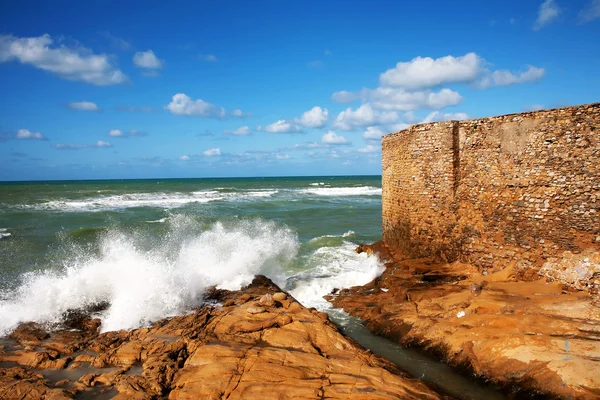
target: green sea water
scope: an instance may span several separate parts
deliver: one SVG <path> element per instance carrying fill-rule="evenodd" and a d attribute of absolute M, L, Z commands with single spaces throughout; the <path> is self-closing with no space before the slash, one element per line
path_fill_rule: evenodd
<path fill-rule="evenodd" d="M 330 305 L 321 298 L 333 289 L 367 283 L 382 271 L 375 258 L 353 252 L 356 243 L 379 241 L 381 234 L 381 176 L 319 177 L 251 178 L 26 182 L 0 183 L 0 333 L 6 333 L 21 321 L 57 322 L 64 311 L 104 302 L 111 304 L 102 316 L 104 330 L 138 327 L 165 316 L 183 313 L 197 305 L 205 288 L 212 285 L 234 289 L 248 283 L 256 273 L 266 274 L 307 305 L 326 309 Z"/>

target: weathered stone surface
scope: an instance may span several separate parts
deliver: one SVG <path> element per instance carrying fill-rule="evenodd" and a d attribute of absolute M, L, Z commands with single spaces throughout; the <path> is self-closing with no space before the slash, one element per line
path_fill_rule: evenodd
<path fill-rule="evenodd" d="M 508 266 L 537 271 L 552 258 L 554 265 L 560 265 L 564 255 L 590 250 L 600 253 L 600 135 L 600 103 L 587 105 L 461 121 L 449 121 L 415 125 L 403 131 L 384 136 L 382 140 L 383 153 L 382 198 L 383 240 L 387 245 L 410 258 L 431 257 L 450 261 L 459 260 L 475 265 L 482 271 L 495 271 Z M 572 280 L 573 273 L 555 273 L 550 266 L 540 273 L 579 289 L 586 285 Z"/>
<path fill-rule="evenodd" d="M 573 290 L 557 282 L 548 282 L 544 279 L 530 282 L 519 281 L 510 268 L 483 276 L 476 267 L 461 263 L 438 263 L 429 258 L 417 260 L 389 261 L 382 277 L 367 285 L 343 290 L 329 298 L 335 305 L 362 319 L 371 331 L 406 345 L 418 346 L 440 356 L 451 365 L 466 368 L 482 378 L 508 388 L 546 394 L 551 398 L 578 399 L 600 399 L 600 309 L 592 304 L 592 294 Z M 375 246 L 382 259 L 392 259 L 391 255 L 380 242 Z"/>
<path fill-rule="evenodd" d="M 334 325 L 294 301 L 287 309 L 274 301 L 291 301 L 279 289 L 264 277 L 260 277 L 244 291 L 232 292 L 213 290 L 209 296 L 228 307 L 202 307 L 192 314 L 157 322 L 148 328 L 99 334 L 93 329 L 48 333 L 38 326 L 26 324 L 17 329 L 10 344 L 0 348 L 0 399 L 57 399 L 101 395 L 105 398 L 128 399 L 274 399 L 317 399 L 326 398 L 349 399 L 437 399 L 442 398 L 421 383 L 407 378 L 390 363 L 371 354 L 338 332 Z M 266 297 L 275 303 L 259 313 L 248 312 Z M 89 325 L 89 321 L 81 319 L 81 329 Z M 28 347 L 33 342 L 36 347 Z"/>

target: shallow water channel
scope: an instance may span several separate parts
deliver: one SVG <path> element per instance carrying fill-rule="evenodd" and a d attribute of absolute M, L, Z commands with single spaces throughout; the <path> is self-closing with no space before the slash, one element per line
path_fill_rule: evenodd
<path fill-rule="evenodd" d="M 447 365 L 433 358 L 427 356 L 413 349 L 406 348 L 390 340 L 372 333 L 362 324 L 360 319 L 351 316 L 338 309 L 330 309 L 328 313 L 331 319 L 343 333 L 374 353 L 392 362 L 411 376 L 424 382 L 446 394 L 462 400 L 501 400 L 507 398 L 502 394 L 493 388 L 471 380 L 459 374 Z"/>

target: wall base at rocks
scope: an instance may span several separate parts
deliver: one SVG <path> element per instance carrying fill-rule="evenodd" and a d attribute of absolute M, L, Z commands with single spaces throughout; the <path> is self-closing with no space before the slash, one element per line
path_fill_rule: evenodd
<path fill-rule="evenodd" d="M 383 188 L 382 192 L 383 240 L 390 247 L 399 249 L 411 257 L 435 256 L 450 261 L 458 259 L 472 263 L 483 269 L 502 268 L 509 265 L 533 269 L 545 275 L 579 288 L 591 288 L 600 272 L 600 171 L 600 103 L 463 121 L 452 121 L 414 125 L 406 130 L 383 136 Z"/>

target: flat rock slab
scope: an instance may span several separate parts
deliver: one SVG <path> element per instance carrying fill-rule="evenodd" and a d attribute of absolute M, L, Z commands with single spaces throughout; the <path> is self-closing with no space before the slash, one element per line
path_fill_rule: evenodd
<path fill-rule="evenodd" d="M 418 260 L 389 261 L 382 276 L 370 284 L 341 291 L 328 298 L 337 306 L 362 319 L 370 330 L 405 345 L 417 346 L 439 356 L 451 365 L 467 369 L 484 379 L 516 392 L 516 397 L 527 394 L 542 394 L 553 398 L 576 399 L 600 399 L 600 310 L 589 293 L 576 291 L 545 280 L 527 281 L 517 280 L 508 269 L 486 276 L 481 275 L 476 268 L 462 263 L 440 264 L 427 259 Z M 374 246 L 382 259 L 393 260 L 392 255 L 382 245 Z"/>
<path fill-rule="evenodd" d="M 248 288 L 235 292 L 216 290 L 209 292 L 210 299 L 226 306 L 201 307 L 191 314 L 160 321 L 147 328 L 98 334 L 98 320 L 79 318 L 77 330 L 66 330 L 49 333 L 34 324 L 22 324 L 0 348 L 0 399 L 62 399 L 83 396 L 123 399 L 323 399 L 444 399 L 417 380 L 408 379 L 393 364 L 373 355 L 342 334 L 316 310 L 307 309 L 281 293 L 280 289 L 263 277 L 258 277 Z"/>

